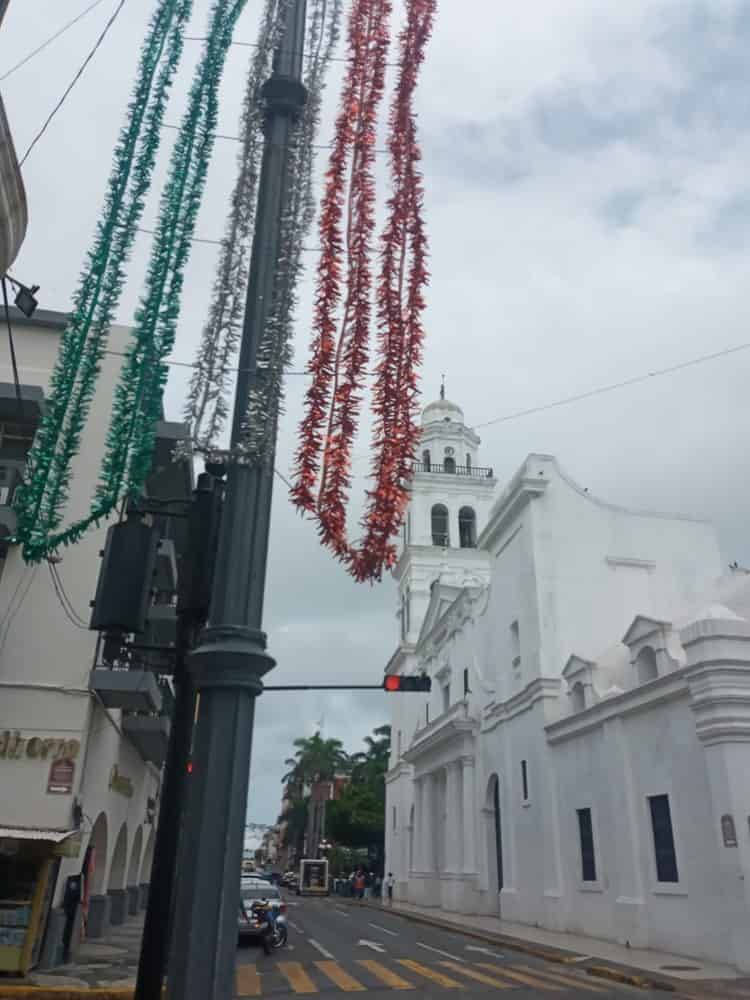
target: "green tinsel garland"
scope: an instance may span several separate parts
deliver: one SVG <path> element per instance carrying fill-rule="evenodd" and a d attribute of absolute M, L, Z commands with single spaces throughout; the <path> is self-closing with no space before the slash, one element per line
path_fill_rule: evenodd
<path fill-rule="evenodd" d="M 94 336 L 77 340 L 78 351 L 62 349 L 58 365 L 67 377 L 68 420 L 53 380 L 53 408 L 58 415 L 53 449 L 46 443 L 34 457 L 30 479 L 19 504 L 19 540 L 24 543 L 24 557 L 28 562 L 43 558 L 49 551 L 77 540 L 89 526 L 109 514 L 125 496 L 139 493 L 151 467 L 155 424 L 159 417 L 167 369 L 164 360 L 174 343 L 183 278 L 216 131 L 219 85 L 235 24 L 247 0 L 216 0 L 211 12 L 207 42 L 191 88 L 188 108 L 172 154 L 143 295 L 137 312 L 133 336 L 116 391 L 99 482 L 90 515 L 57 532 L 67 494 L 71 462 L 77 451 L 106 343 L 106 335 L 124 280 L 124 264 L 140 217 L 143 196 L 148 189 L 166 97 L 182 45 L 182 31 L 193 0 L 164 0 L 152 21 L 152 33 L 145 46 L 129 124 L 123 135 L 129 138 L 136 129 L 145 65 L 153 65 L 154 40 L 165 23 L 159 14 L 171 6 L 178 15 L 168 47 L 168 56 L 160 73 L 151 107 L 139 118 L 148 122 L 133 177 L 128 207 L 117 229 L 110 225 L 109 266 L 98 283 L 104 286 L 103 304 L 95 315 Z M 113 205 L 124 184 L 111 183 L 104 219 Z M 122 180 L 116 168 L 112 180 Z M 116 167 L 123 144 L 116 151 Z M 97 250 L 88 257 L 93 264 Z"/>
<path fill-rule="evenodd" d="M 71 461 L 80 444 L 109 330 L 124 282 L 124 266 L 133 243 L 143 208 L 143 198 L 149 186 L 158 148 L 164 111 L 182 50 L 184 29 L 192 10 L 192 0 L 159 0 L 147 34 L 129 109 L 129 117 L 116 146 L 103 212 L 74 300 L 74 307 L 50 382 L 50 401 L 29 456 L 24 484 L 17 490 L 14 505 L 19 519 L 16 540 L 24 544 L 24 559 L 39 560 L 51 549 L 47 536 L 59 525 L 67 498 Z"/>

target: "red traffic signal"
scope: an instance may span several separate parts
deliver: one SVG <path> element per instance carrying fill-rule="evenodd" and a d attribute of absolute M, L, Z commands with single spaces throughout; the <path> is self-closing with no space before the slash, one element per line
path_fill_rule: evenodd
<path fill-rule="evenodd" d="M 390 692 L 429 692 L 431 689 L 431 677 L 421 674 L 419 675 L 406 676 L 398 675 L 387 675 L 384 680 L 383 685 L 384 690 Z"/>

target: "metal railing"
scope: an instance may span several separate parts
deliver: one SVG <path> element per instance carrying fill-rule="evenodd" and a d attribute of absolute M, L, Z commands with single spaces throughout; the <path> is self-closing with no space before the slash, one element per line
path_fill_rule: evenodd
<path fill-rule="evenodd" d="M 428 473 L 443 474 L 476 478 L 493 478 L 493 469 L 489 467 L 470 466 L 460 465 L 446 467 L 445 464 L 417 462 L 412 462 L 412 473 Z"/>

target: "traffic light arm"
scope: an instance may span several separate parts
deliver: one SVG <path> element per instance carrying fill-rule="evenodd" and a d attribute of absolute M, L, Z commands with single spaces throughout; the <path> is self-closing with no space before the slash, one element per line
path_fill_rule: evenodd
<path fill-rule="evenodd" d="M 395 675 L 388 675 L 382 683 L 377 685 L 369 684 L 358 685 L 346 684 L 325 684 L 321 685 L 313 684 L 287 685 L 264 685 L 263 692 L 284 691 L 333 690 L 375 690 L 393 692 L 429 692 L 431 688 L 431 677 L 424 675 L 407 676 Z"/>

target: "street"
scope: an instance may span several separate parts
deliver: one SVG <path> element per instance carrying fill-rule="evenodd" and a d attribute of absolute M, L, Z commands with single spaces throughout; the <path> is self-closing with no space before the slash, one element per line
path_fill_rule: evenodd
<path fill-rule="evenodd" d="M 337 898 L 319 899 L 288 897 L 289 945 L 268 957 L 257 943 L 246 943 L 238 947 L 237 997 L 336 992 L 367 992 L 383 999 L 393 990 L 413 991 L 415 996 L 430 998 L 446 991 L 459 990 L 466 997 L 502 990 L 512 991 L 517 1000 L 529 1000 L 553 994 L 560 1000 L 574 998 L 654 997 L 660 994 L 595 979 L 571 967 L 543 961 L 519 952 L 503 951 L 463 935 L 421 925 L 391 913 Z"/>

